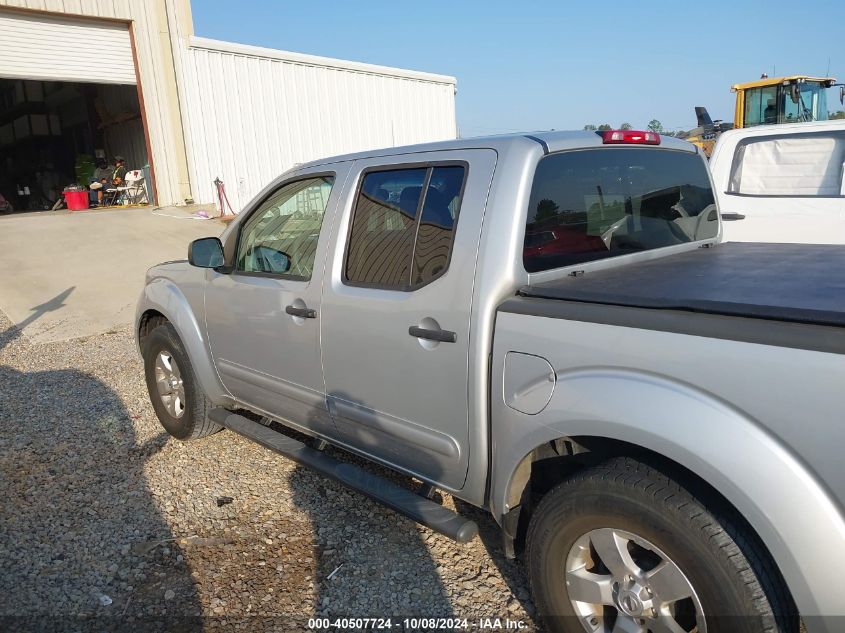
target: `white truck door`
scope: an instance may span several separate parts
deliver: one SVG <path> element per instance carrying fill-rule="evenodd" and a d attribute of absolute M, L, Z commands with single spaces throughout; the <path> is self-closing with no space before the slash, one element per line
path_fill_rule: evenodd
<path fill-rule="evenodd" d="M 724 241 L 741 241 L 845 244 L 845 124 L 798 124 L 774 128 L 738 130 L 722 134 L 710 164 L 723 221 Z"/>

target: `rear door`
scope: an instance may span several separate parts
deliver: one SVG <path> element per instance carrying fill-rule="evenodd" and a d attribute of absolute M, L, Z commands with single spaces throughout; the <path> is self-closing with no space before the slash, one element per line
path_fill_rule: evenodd
<path fill-rule="evenodd" d="M 724 241 L 740 241 L 845 244 L 845 124 L 821 130 L 805 130 L 803 123 L 800 130 L 750 134 L 744 138 L 739 134 L 728 137 L 732 143 L 720 145 L 710 162 L 723 220 Z"/>
<path fill-rule="evenodd" d="M 343 441 L 365 454 L 456 490 L 464 484 L 468 461 L 468 357 L 473 284 L 482 222 L 496 158 L 493 150 L 460 150 L 356 161 L 350 176 L 348 203 L 338 219 L 338 241 L 325 282 L 322 306 L 322 347 L 328 402 Z"/>
<path fill-rule="evenodd" d="M 210 270 L 205 293 L 207 329 L 212 353 L 222 382 L 238 400 L 275 417 L 305 428 L 330 433 L 334 426 L 327 411 L 320 353 L 321 285 L 333 216 L 350 163 L 339 164 L 302 170 L 269 191 L 250 211 L 238 227 L 234 269 L 229 275 Z"/>

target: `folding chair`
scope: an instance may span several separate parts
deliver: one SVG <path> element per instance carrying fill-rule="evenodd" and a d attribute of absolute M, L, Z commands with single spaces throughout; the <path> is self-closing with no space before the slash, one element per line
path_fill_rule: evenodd
<path fill-rule="evenodd" d="M 142 170 L 133 170 L 127 172 L 124 180 L 126 186 L 120 186 L 115 188 L 117 203 L 127 205 L 141 203 L 145 197 L 144 176 Z"/>

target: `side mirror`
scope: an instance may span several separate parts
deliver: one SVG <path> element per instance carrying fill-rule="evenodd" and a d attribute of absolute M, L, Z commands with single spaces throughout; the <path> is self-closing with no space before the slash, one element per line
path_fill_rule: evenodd
<path fill-rule="evenodd" d="M 215 237 L 196 239 L 190 244 L 188 254 L 188 260 L 191 265 L 203 268 L 216 268 L 224 265 L 224 255 L 222 243 L 219 238 Z"/>
<path fill-rule="evenodd" d="M 840 86 L 839 96 L 840 102 L 841 104 L 845 105 L 845 85 L 841 85 L 843 86 Z"/>
<path fill-rule="evenodd" d="M 794 104 L 798 104 L 800 97 L 800 89 L 798 84 L 794 83 L 790 85 L 790 95 L 791 99 Z"/>

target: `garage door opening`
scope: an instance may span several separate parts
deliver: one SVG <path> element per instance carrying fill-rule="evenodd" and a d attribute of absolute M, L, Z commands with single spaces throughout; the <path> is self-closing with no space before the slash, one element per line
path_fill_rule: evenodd
<path fill-rule="evenodd" d="M 11 79 L 0 79 L 0 193 L 13 211 L 39 211 L 53 208 L 66 186 L 79 185 L 88 189 L 98 174 L 101 178 L 107 169 L 111 172 L 105 186 L 112 188 L 116 157 L 123 157 L 129 179 L 120 185 L 131 189 L 106 196 L 104 204 L 146 203 L 150 196 L 148 160 L 143 121 L 136 86 L 126 85 Z M 96 205 L 99 197 L 94 190 L 88 197 Z"/>

